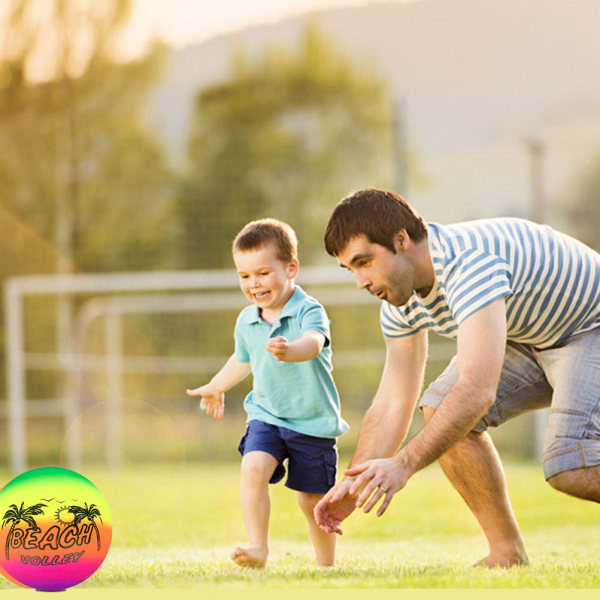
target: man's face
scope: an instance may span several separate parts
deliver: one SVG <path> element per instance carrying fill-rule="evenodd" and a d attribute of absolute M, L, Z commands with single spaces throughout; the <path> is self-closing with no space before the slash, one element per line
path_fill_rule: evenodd
<path fill-rule="evenodd" d="M 385 247 L 371 242 L 362 234 L 351 239 L 341 253 L 336 257 L 340 266 L 351 271 L 354 276 L 359 289 L 365 289 L 371 294 L 396 306 L 401 306 L 407 303 L 413 291 L 414 281 L 414 268 L 412 263 L 402 250 L 402 236 L 395 242 L 396 254 Z"/>

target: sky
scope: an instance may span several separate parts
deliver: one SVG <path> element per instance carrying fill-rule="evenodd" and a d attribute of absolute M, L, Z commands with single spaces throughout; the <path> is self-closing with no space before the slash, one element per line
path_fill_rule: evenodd
<path fill-rule="evenodd" d="M 142 55 L 151 41 L 158 38 L 175 48 L 201 42 L 219 35 L 253 26 L 267 24 L 298 15 L 330 9 L 365 5 L 374 2 L 412 2 L 420 0 L 131 0 L 131 13 L 127 24 L 116 38 L 115 57 L 125 61 Z M 36 45 L 38 52 L 34 52 L 28 68 L 28 77 L 34 81 L 46 79 L 52 71 L 48 66 L 48 44 L 55 42 L 51 32 L 46 31 L 46 37 L 38 37 Z M 49 0 L 27 0 L 28 14 L 39 23 L 44 23 L 56 3 Z M 10 10 L 17 0 L 0 0 L 0 27 L 3 27 Z M 85 10 L 99 0 L 67 0 Z M 85 57 L 84 47 L 77 56 Z M 76 64 L 72 70 L 75 75 L 79 71 Z M 80 40 L 86 41 L 84 35 Z M 81 65 L 86 64 L 82 58 Z"/>
<path fill-rule="evenodd" d="M 277 21 L 284 18 L 308 12 L 340 7 L 355 6 L 370 4 L 369 0 L 132 0 L 133 8 L 131 18 L 122 49 L 124 54 L 134 56 L 140 53 L 151 38 L 159 37 L 173 47 L 179 47 L 192 43 L 202 41 L 220 34 L 255 25 Z"/>

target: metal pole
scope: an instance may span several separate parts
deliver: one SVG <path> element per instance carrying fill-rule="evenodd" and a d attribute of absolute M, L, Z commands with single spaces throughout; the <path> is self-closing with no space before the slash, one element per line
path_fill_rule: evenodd
<path fill-rule="evenodd" d="M 530 178 L 531 200 L 531 219 L 539 223 L 544 223 L 546 218 L 546 208 L 545 195 L 543 183 L 543 164 L 545 152 L 545 147 L 542 141 L 538 139 L 532 139 L 527 142 L 528 149 L 530 156 Z"/>
<path fill-rule="evenodd" d="M 12 473 L 16 475 L 21 473 L 27 469 L 26 440 L 25 378 L 22 298 L 13 282 L 9 280 L 6 285 L 6 328 L 7 374 L 7 388 L 9 403 L 9 412 L 8 416 L 9 424 L 10 462 Z"/>
<path fill-rule="evenodd" d="M 408 161 L 407 138 L 407 130 L 405 114 L 406 112 L 406 102 L 404 98 L 392 101 L 393 115 L 393 159 L 394 191 L 405 197 L 408 193 Z"/>
<path fill-rule="evenodd" d="M 544 167 L 545 145 L 540 139 L 535 138 L 527 141 L 527 146 L 530 157 L 530 182 L 531 204 L 531 216 L 532 220 L 538 223 L 545 223 L 546 219 L 546 202 L 544 188 Z M 533 416 L 533 422 L 536 458 L 542 460 L 543 450 L 543 443 L 549 415 L 549 408 L 536 411 Z"/>
<path fill-rule="evenodd" d="M 119 471 L 122 466 L 122 416 L 123 394 L 122 378 L 123 368 L 122 327 L 122 315 L 116 311 L 107 314 L 105 321 L 106 351 L 107 403 L 107 428 L 106 449 L 107 467 L 112 471 Z"/>
<path fill-rule="evenodd" d="M 63 399 L 63 413 L 66 431 L 65 441 L 67 466 L 72 469 L 77 470 L 81 467 L 81 440 L 82 436 L 81 409 L 80 397 L 83 390 L 83 351 L 85 339 L 79 335 L 67 355 L 66 375 Z"/>

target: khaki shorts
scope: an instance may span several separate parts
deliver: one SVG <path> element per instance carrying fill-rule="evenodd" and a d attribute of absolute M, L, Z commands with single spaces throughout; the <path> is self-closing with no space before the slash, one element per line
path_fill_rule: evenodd
<path fill-rule="evenodd" d="M 489 427 L 495 427 L 525 412 L 550 406 L 550 413 L 543 446 L 544 475 L 547 479 L 560 472 L 600 464 L 600 328 L 573 336 L 551 348 L 542 350 L 512 342 L 508 342 L 496 400 L 487 413 L 473 430 L 481 433 Z M 423 394 L 419 407 L 428 406 L 436 409 L 458 378 L 457 362 L 455 356 L 448 366 Z"/>

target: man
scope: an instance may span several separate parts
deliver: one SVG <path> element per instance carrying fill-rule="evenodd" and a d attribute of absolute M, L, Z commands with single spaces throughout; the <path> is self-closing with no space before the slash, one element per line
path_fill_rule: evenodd
<path fill-rule="evenodd" d="M 324 530 L 342 533 L 340 524 L 357 506 L 368 512 L 382 499 L 377 515 L 383 515 L 393 497 L 416 471 L 437 460 L 478 520 L 488 540 L 489 554 L 475 564 L 506 567 L 529 564 L 526 551 L 508 496 L 502 465 L 486 429 L 529 410 L 552 405 L 544 443 L 544 475 L 552 487 L 574 496 L 600 502 L 600 255 L 581 243 L 550 228 L 519 219 L 492 219 L 445 226 L 424 223 L 404 199 L 390 192 L 365 188 L 340 201 L 330 217 L 325 236 L 326 250 L 354 275 L 358 286 L 381 299 L 381 323 L 386 345 L 386 359 L 380 385 L 363 420 L 355 452 L 345 478 L 327 493 L 315 508 L 315 519 Z M 424 392 L 420 404 L 426 426 L 402 448 L 422 384 L 427 352 L 427 329 L 457 339 L 457 354 L 442 375 Z"/>

